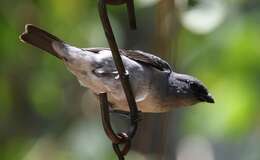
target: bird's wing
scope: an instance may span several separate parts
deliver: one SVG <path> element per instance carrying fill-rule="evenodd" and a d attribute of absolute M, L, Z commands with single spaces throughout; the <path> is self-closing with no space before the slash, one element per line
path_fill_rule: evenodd
<path fill-rule="evenodd" d="M 129 58 L 142 63 L 145 63 L 154 67 L 162 71 L 171 71 L 171 68 L 169 64 L 165 61 L 158 57 L 148 53 L 138 50 L 122 50 L 121 54 Z"/>
<path fill-rule="evenodd" d="M 165 61 L 158 57 L 148 53 L 138 50 L 130 50 L 120 49 L 120 54 L 125 56 L 135 61 L 149 65 L 157 69 L 162 71 L 171 72 L 172 70 L 169 64 Z M 83 48 L 83 50 L 86 50 L 91 52 L 98 53 L 103 50 L 111 50 L 108 48 Z"/>

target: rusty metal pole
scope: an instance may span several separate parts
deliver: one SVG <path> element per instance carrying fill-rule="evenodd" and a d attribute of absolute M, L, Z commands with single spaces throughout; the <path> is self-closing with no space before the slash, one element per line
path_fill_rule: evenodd
<path fill-rule="evenodd" d="M 133 92 L 131 86 L 129 79 L 129 75 L 125 68 L 122 60 L 120 54 L 113 32 L 107 13 L 107 9 L 106 5 L 108 4 L 113 5 L 117 5 L 126 4 L 127 6 L 130 27 L 133 29 L 136 29 L 136 23 L 133 0 L 99 0 L 98 5 L 99 13 L 100 17 L 105 33 L 107 40 L 109 44 L 118 73 L 121 81 L 122 87 L 123 87 L 128 104 L 130 112 L 130 126 L 126 132 L 116 134 L 112 129 L 109 115 L 109 111 L 107 97 L 107 93 L 100 93 L 99 96 L 101 111 L 102 119 L 102 123 L 105 131 L 107 135 L 113 143 L 113 148 L 117 155 L 119 160 L 124 160 L 124 155 L 128 154 L 131 144 L 131 140 L 134 136 L 136 132 L 138 125 L 138 111 L 137 106 Z M 122 150 L 119 148 L 119 144 L 125 144 Z"/>

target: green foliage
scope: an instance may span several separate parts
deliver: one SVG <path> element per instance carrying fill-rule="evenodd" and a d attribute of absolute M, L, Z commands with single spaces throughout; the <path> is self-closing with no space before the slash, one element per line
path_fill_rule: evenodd
<path fill-rule="evenodd" d="M 18 36 L 24 29 L 25 23 L 32 23 L 42 27 L 74 45 L 82 47 L 106 47 L 107 43 L 99 19 L 96 1 L 84 0 L 69 1 L 57 0 L 26 0 L 22 1 L 14 0 L 1 0 L 0 5 L 0 127 L 0 160 L 44 159 L 47 154 L 49 159 L 57 159 L 64 160 L 77 158 L 78 159 L 95 158 L 100 159 L 116 159 L 105 137 L 97 114 L 98 108 L 93 108 L 93 98 L 84 95 L 84 90 L 67 70 L 61 62 L 42 51 L 20 42 Z M 215 105 L 201 104 L 191 108 L 183 109 L 177 131 L 183 136 L 190 134 L 202 135 L 210 139 L 214 139 L 217 144 L 232 144 L 232 141 L 246 141 L 250 149 L 250 156 L 258 158 L 259 143 L 251 146 L 250 137 L 259 137 L 259 116 L 260 110 L 259 106 L 260 84 L 260 22 L 259 5 L 249 6 L 247 1 L 231 1 L 233 6 L 226 6 L 227 14 L 222 23 L 213 31 L 203 35 L 199 35 L 181 26 L 176 37 L 171 38 L 177 41 L 176 49 L 177 55 L 174 60 L 177 71 L 191 74 L 199 78 L 205 83 L 216 100 Z M 134 46 L 133 50 L 147 45 L 152 50 L 157 41 L 152 39 L 156 34 L 156 1 L 147 2 L 141 0 L 136 3 L 137 13 L 137 22 L 143 32 L 138 32 L 138 40 L 128 33 L 127 23 L 125 9 L 109 7 L 111 19 L 117 40 L 120 47 L 129 46 Z M 192 9 L 200 1 L 189 1 Z M 139 157 L 144 158 L 136 153 L 132 153 L 132 157 Z M 240 153 L 242 158 L 249 153 Z M 84 115 L 88 115 L 87 120 L 83 119 Z M 165 53 L 157 53 L 157 55 L 165 55 Z M 154 41 L 152 45 L 148 43 Z M 174 121 L 173 124 L 179 123 Z"/>

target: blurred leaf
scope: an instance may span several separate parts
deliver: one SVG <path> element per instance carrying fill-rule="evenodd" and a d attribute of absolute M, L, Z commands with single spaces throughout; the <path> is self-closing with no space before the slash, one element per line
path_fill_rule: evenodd
<path fill-rule="evenodd" d="M 5 77 L 0 76 L 0 119 L 6 118 L 6 117 L 9 113 L 11 109 L 12 103 L 13 105 L 12 100 L 12 95 L 10 85 L 7 79 L 5 79 Z"/>
<path fill-rule="evenodd" d="M 56 78 L 56 74 L 54 79 L 54 76 L 49 73 L 51 72 L 45 71 L 40 71 L 38 75 L 35 75 L 31 81 L 30 89 L 30 93 L 32 100 L 33 106 L 37 112 L 41 114 L 42 116 L 49 117 L 56 113 L 62 109 L 63 95 L 62 90 Z"/>
<path fill-rule="evenodd" d="M 23 137 L 16 137 L 14 138 L 9 140 L 7 144 L 1 145 L 1 147 L 5 147 L 1 149 L 0 154 L 1 160 L 21 160 L 22 158 L 30 148 L 33 142 L 33 138 L 27 139 Z"/>

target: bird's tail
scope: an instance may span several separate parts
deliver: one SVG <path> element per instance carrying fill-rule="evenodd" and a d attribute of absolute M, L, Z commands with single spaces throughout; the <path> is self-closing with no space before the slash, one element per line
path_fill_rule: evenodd
<path fill-rule="evenodd" d="M 28 23 L 25 27 L 25 32 L 20 35 L 20 40 L 23 42 L 28 43 L 32 45 L 50 53 L 60 59 L 64 59 L 64 57 L 59 54 L 55 49 L 53 44 L 56 43 L 56 44 L 65 45 L 65 43 L 61 40 L 55 36 L 33 25 L 29 24 Z"/>

